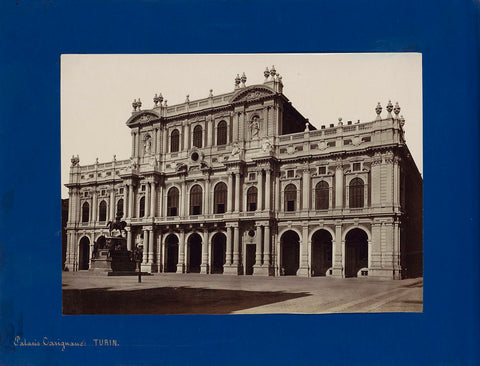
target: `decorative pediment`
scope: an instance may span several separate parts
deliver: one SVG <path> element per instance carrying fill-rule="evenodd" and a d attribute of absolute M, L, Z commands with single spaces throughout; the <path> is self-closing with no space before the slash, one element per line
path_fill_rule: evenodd
<path fill-rule="evenodd" d="M 262 98 L 268 96 L 274 95 L 275 93 L 273 90 L 265 86 L 253 86 L 242 89 L 232 96 L 230 103 L 239 102 L 246 102 Z"/>
<path fill-rule="evenodd" d="M 136 114 L 131 117 L 130 118 L 127 122 L 128 125 L 139 123 L 147 123 L 155 119 L 159 118 L 160 117 L 156 114 L 152 112 L 144 112 L 142 113 Z"/>

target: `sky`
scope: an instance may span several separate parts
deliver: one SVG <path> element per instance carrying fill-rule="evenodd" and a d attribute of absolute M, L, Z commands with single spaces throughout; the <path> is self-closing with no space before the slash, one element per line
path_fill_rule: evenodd
<path fill-rule="evenodd" d="M 131 150 L 130 130 L 125 123 L 131 115 L 133 99 L 142 99 L 142 110 L 153 108 L 154 93 L 161 93 L 170 106 L 184 102 L 188 93 L 190 101 L 207 97 L 211 88 L 214 95 L 233 91 L 235 75 L 245 73 L 247 77 L 246 85 L 262 84 L 264 80 L 263 72 L 274 65 L 284 84 L 283 92 L 297 110 L 315 126 L 337 124 L 340 116 L 344 122 L 349 120 L 365 122 L 375 120 L 375 107 L 379 101 L 383 108 L 382 116 L 386 117 L 386 106 L 389 100 L 394 104 L 398 102 L 406 122 L 404 127 L 407 144 L 419 170 L 423 173 L 422 138 L 422 56 L 418 53 L 380 53 L 360 54 L 226 54 L 92 55 L 78 55 L 70 54 L 61 56 L 61 170 L 62 198 L 68 198 L 68 191 L 64 186 L 68 181 L 71 155 L 79 155 L 81 165 L 93 164 L 98 157 L 100 163 L 112 161 L 114 154 L 118 160 L 129 159 Z"/>

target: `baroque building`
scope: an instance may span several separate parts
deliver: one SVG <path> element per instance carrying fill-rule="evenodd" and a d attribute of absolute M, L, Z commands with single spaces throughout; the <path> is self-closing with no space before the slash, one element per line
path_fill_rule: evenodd
<path fill-rule="evenodd" d="M 407 148 L 404 135 L 405 120 L 400 115 L 400 107 L 389 102 L 383 117 L 380 102 L 375 109 L 376 118 L 367 122 L 339 122 L 315 129 L 284 95 L 282 78 L 273 67 L 264 71 L 265 81 L 261 84 L 246 86 L 246 75 L 236 77 L 233 91 L 200 99 L 169 106 L 162 96 L 155 95 L 153 108 L 143 111 L 140 99 L 132 102 L 133 110 L 126 123 L 131 133 L 131 159 L 80 165 L 78 156 L 72 157 L 68 187 L 69 198 L 65 268 L 75 271 L 88 269 L 96 247 L 104 245 L 108 230 L 105 225 L 119 214 L 126 223 L 127 248 L 132 251 L 140 242 L 144 247 L 142 270 L 150 272 L 219 273 L 240 275 L 366 277 L 397 279 L 422 275 L 423 261 L 422 216 L 422 178 Z"/>

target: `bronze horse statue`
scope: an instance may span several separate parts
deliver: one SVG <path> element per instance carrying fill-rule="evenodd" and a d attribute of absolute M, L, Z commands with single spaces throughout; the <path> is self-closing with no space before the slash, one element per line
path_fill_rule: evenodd
<path fill-rule="evenodd" d="M 125 221 L 120 221 L 120 220 L 122 216 L 118 214 L 115 221 L 109 221 L 106 226 L 109 230 L 109 233 L 111 237 L 122 237 L 124 231 L 127 224 Z"/>

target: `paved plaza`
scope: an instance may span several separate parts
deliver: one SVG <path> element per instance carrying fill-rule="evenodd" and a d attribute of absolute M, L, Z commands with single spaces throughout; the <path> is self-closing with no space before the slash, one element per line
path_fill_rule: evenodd
<path fill-rule="evenodd" d="M 423 278 L 400 280 L 383 280 L 359 278 L 336 279 L 323 277 L 305 278 L 291 276 L 279 277 L 266 277 L 164 273 L 147 276 L 142 276 L 142 282 L 138 284 L 138 278 L 134 276 L 108 277 L 105 273 L 94 273 L 86 271 L 74 272 L 63 272 L 63 315 L 82 314 L 254 314 L 277 313 L 299 313 L 303 314 L 377 312 L 423 312 Z"/>

